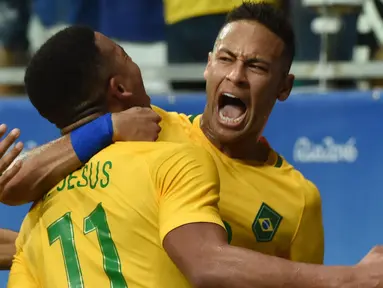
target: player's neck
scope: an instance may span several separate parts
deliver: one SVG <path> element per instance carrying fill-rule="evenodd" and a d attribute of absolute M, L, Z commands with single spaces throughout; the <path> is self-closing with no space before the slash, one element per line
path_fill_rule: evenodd
<path fill-rule="evenodd" d="M 88 123 L 101 116 L 103 114 L 101 113 L 95 113 L 90 115 L 89 115 L 74 123 L 61 129 L 61 134 L 64 135 L 71 132 L 71 131 L 76 129 Z"/>
<path fill-rule="evenodd" d="M 257 142 L 256 139 L 252 139 L 255 140 L 250 142 L 248 138 L 247 141 L 243 141 L 234 143 L 219 143 L 215 144 L 212 142 L 219 150 L 227 156 L 231 158 L 236 159 L 247 161 L 253 161 L 261 163 L 265 163 L 268 159 L 270 151 L 270 148 L 260 142 Z"/>
<path fill-rule="evenodd" d="M 219 150 L 224 154 L 230 158 L 242 160 L 247 161 L 254 161 L 264 163 L 268 160 L 270 149 L 267 145 L 259 141 L 258 142 L 258 137 L 247 137 L 244 140 L 235 142 L 227 143 L 223 143 L 218 140 L 214 135 L 210 129 L 204 125 L 201 125 L 201 129 L 210 142 Z"/>

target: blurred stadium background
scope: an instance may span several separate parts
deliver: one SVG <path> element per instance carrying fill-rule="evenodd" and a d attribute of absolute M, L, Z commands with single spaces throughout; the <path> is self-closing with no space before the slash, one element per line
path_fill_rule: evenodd
<path fill-rule="evenodd" d="M 294 25 L 297 37 L 297 55 L 292 69 L 297 78 L 293 94 L 287 102 L 278 104 L 270 120 L 265 133 L 274 147 L 319 187 L 322 195 L 326 242 L 325 264 L 353 264 L 360 260 L 375 244 L 383 244 L 383 194 L 382 190 L 383 136 L 383 103 L 381 87 L 383 83 L 383 23 L 383 0 L 269 0 L 286 11 Z M 23 72 L 29 56 L 54 32 L 69 24 L 86 24 L 118 41 L 141 68 L 147 89 L 155 104 L 168 110 L 194 114 L 202 112 L 205 101 L 202 73 L 208 50 L 212 45 L 225 14 L 235 0 L 90 0 L 0 0 L 0 123 L 5 123 L 12 128 L 19 127 L 22 132 L 21 139 L 26 145 L 26 151 L 59 136 L 57 129 L 41 118 L 35 111 L 27 99 L 22 86 Z M 0 209 L 0 227 L 18 230 L 22 220 L 29 207 L 6 207 L 2 205 Z M 0 275 L 0 287 L 5 287 L 7 276 L 3 271 Z M 227 7 L 218 11 L 212 7 L 227 2 Z M 179 17 L 181 9 L 190 11 L 186 17 Z"/>

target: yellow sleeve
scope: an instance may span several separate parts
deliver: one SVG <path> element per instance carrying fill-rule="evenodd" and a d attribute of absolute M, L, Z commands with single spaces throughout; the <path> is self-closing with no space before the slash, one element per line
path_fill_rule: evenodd
<path fill-rule="evenodd" d="M 313 183 L 307 180 L 307 186 L 305 196 L 305 206 L 301 218 L 300 224 L 292 242 L 290 254 L 292 261 L 319 264 L 323 264 L 324 252 L 324 232 L 322 220 L 322 214 L 320 193 Z"/>
<path fill-rule="evenodd" d="M 214 162 L 210 155 L 204 149 L 187 144 L 181 145 L 162 161 L 154 175 L 156 177 L 155 182 L 158 188 L 159 194 L 159 216 L 160 236 L 162 241 L 169 232 L 178 227 L 187 224 L 201 222 L 213 223 L 224 227 L 218 212 L 219 190 L 219 181 L 218 172 Z"/>
<path fill-rule="evenodd" d="M 24 256 L 24 251 L 20 248 L 16 253 L 12 265 L 9 276 L 8 285 L 7 283 L 7 288 L 21 288 L 19 287 L 28 288 L 35 288 L 39 287 L 35 280 L 31 274 L 26 264 L 26 262 Z"/>
<path fill-rule="evenodd" d="M 22 225 L 18 236 L 16 240 L 16 253 L 13 260 L 10 272 L 8 281 L 7 288 L 17 288 L 21 287 L 26 288 L 35 288 L 39 287 L 31 273 L 28 267 L 23 248 L 31 223 L 31 216 L 29 212 L 25 218 Z"/>

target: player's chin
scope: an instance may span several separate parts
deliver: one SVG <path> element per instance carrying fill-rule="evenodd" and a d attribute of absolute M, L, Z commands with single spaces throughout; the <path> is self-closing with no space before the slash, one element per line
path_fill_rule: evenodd
<path fill-rule="evenodd" d="M 213 129 L 215 136 L 215 138 L 222 144 L 235 142 L 239 140 L 238 139 L 242 138 L 243 135 L 246 134 L 246 125 L 243 125 L 243 127 L 239 127 L 235 126 L 235 127 L 228 125 L 223 124 L 218 121 L 214 121 L 216 122 L 214 126 L 213 124 Z"/>

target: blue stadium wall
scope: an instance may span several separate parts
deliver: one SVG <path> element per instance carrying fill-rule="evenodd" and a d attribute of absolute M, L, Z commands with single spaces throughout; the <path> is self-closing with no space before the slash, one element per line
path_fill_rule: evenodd
<path fill-rule="evenodd" d="M 274 148 L 279 152 L 308 178 L 318 186 L 322 194 L 326 245 L 325 250 L 325 264 L 353 264 L 360 260 L 375 244 L 383 244 L 383 170 L 382 166 L 383 160 L 383 103 L 381 91 L 320 93 L 318 94 L 293 94 L 289 100 L 284 103 L 278 103 L 269 121 L 265 134 Z M 59 136 L 57 129 L 40 117 L 26 99 L 5 98 L 0 100 L 0 123 L 7 123 L 11 128 L 18 127 L 22 130 L 21 140 L 26 143 L 27 149 L 33 148 Z M 206 97 L 200 93 L 180 96 L 152 96 L 153 103 L 165 109 L 190 114 L 202 113 Z M 0 205 L 0 227 L 18 230 L 29 205 L 20 207 L 8 207 Z M 5 287 L 8 273 L 0 272 L 0 287 Z"/>

